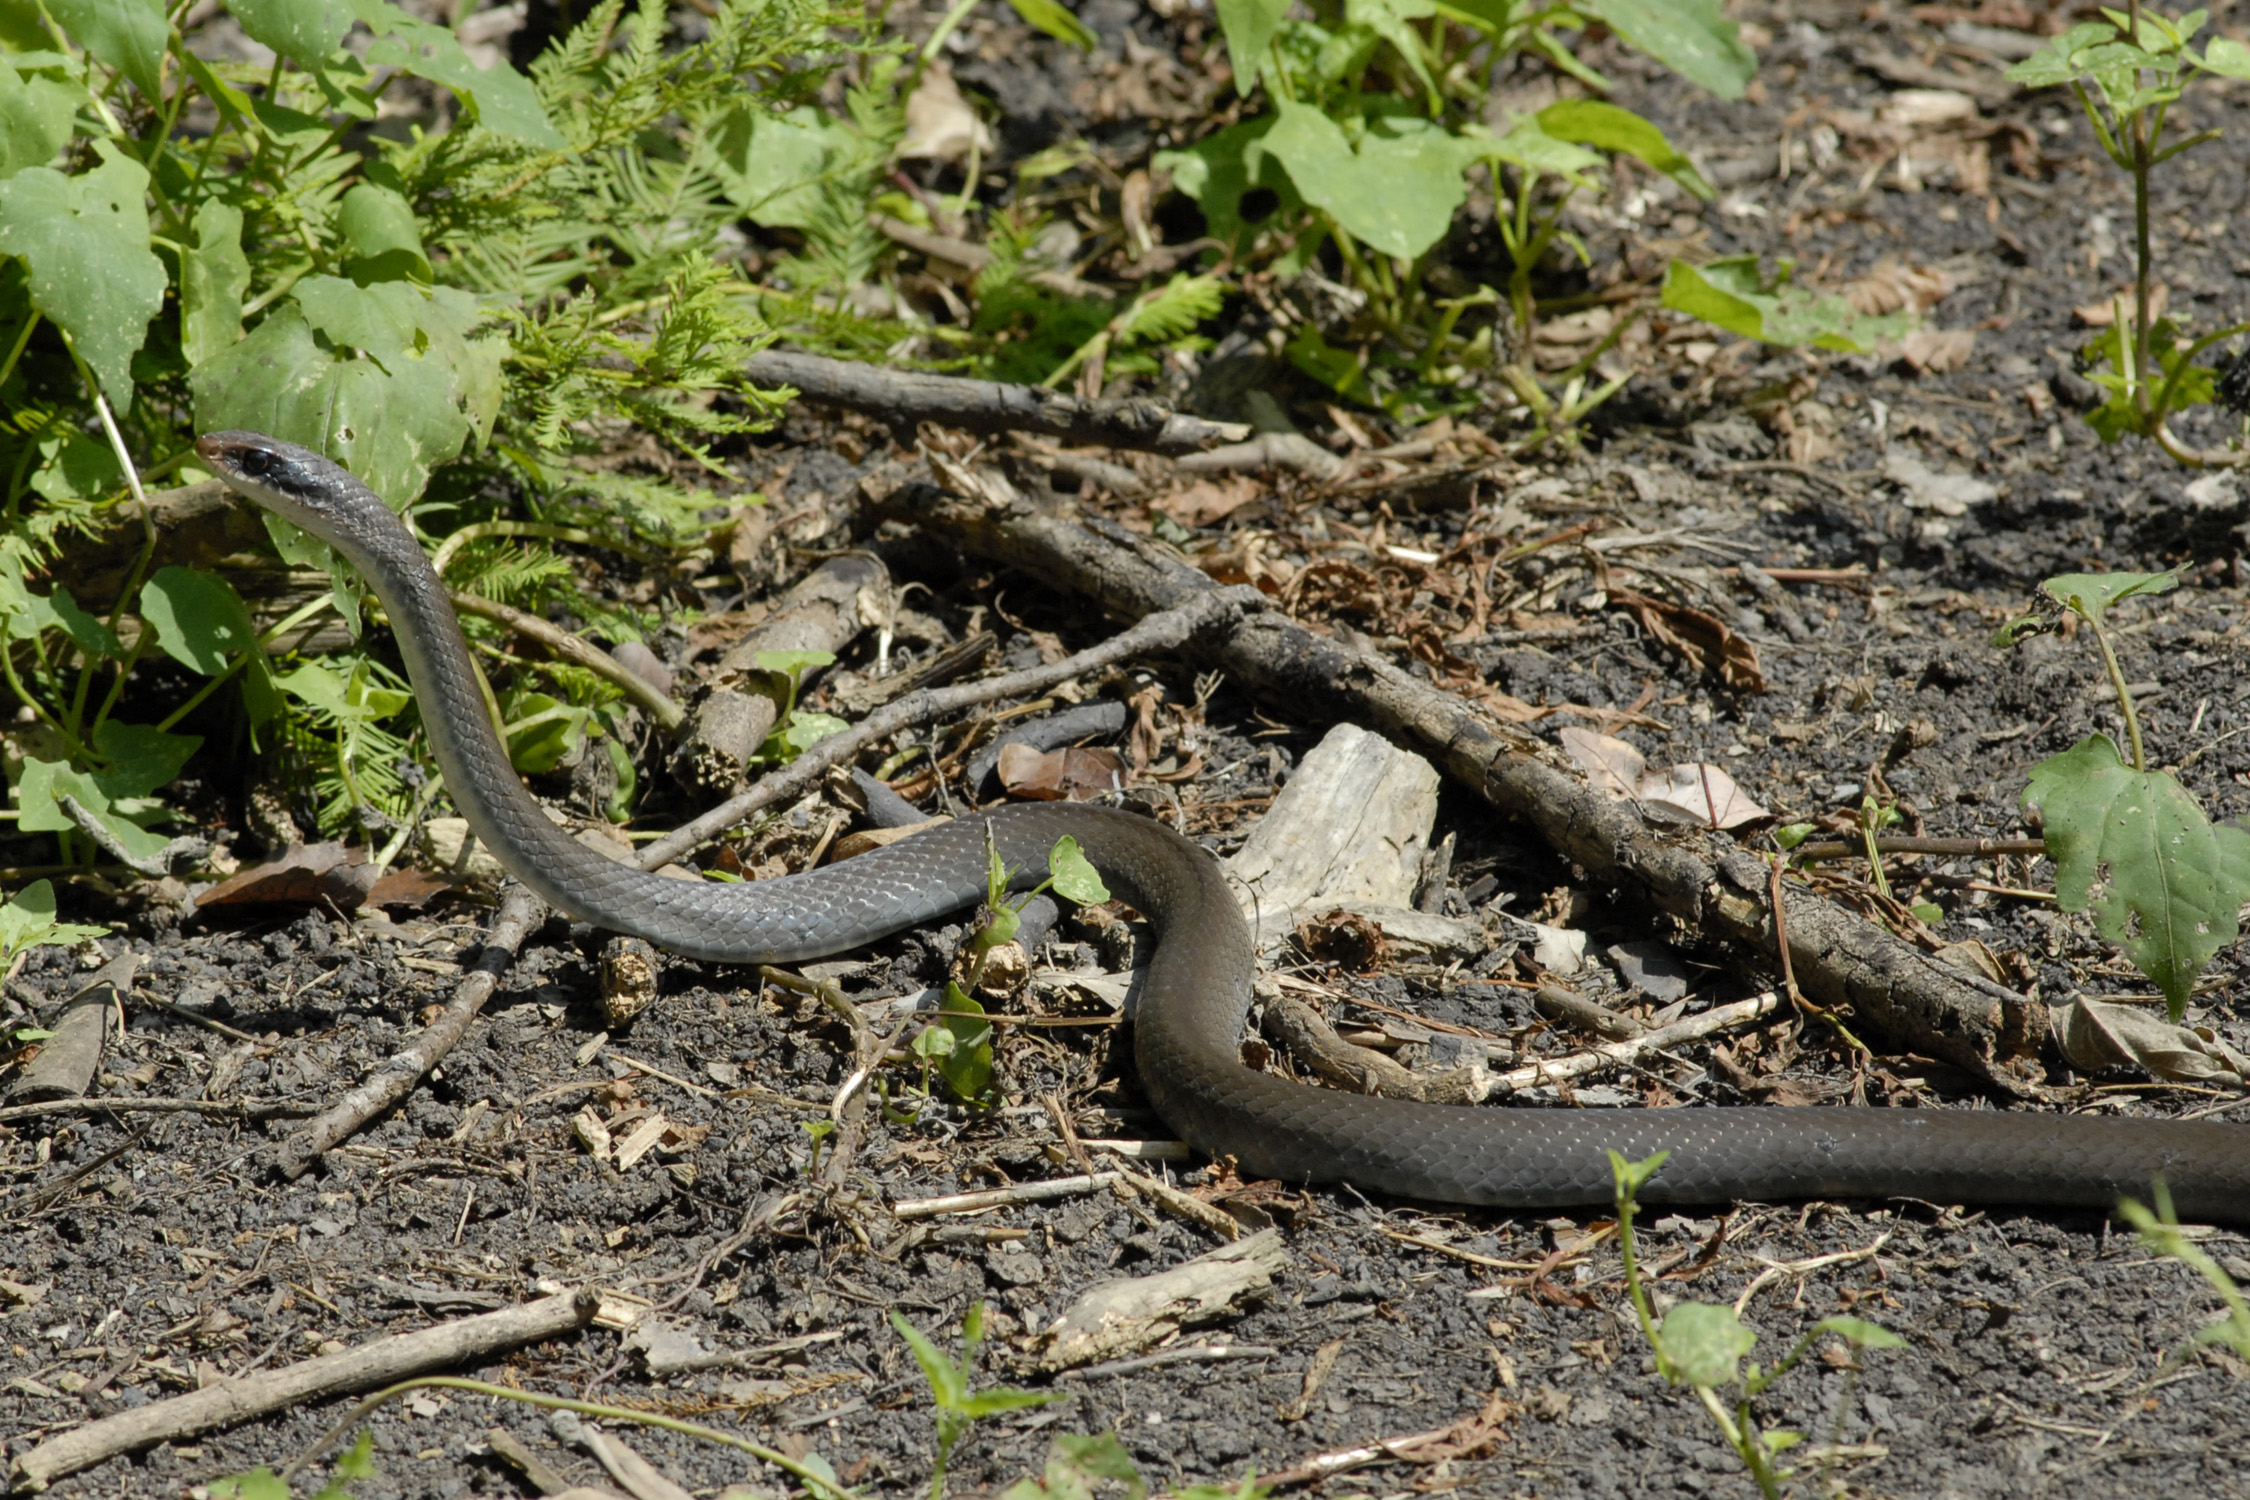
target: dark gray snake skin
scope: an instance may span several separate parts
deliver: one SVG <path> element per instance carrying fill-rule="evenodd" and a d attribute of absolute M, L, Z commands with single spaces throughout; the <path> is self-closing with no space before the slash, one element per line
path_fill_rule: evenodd
<path fill-rule="evenodd" d="M 1118 895 L 1149 917 L 1161 935 L 1138 1003 L 1136 1056 L 1143 1084 L 1160 1116 L 1200 1151 L 1235 1158 L 1246 1173 L 1295 1181 L 1340 1181 L 1423 1200 L 1527 1208 L 1606 1204 L 1613 1196 L 1609 1149 L 1636 1159 L 1664 1149 L 1671 1159 L 1643 1195 L 1655 1203 L 1897 1195 L 1944 1203 L 2108 1206 L 2164 1177 L 2183 1215 L 2250 1223 L 2250 1128 L 2219 1124 L 1953 1109 L 1782 1108 L 1548 1109 L 1433 1106 L 1310 1088 L 1248 1070 L 1238 1053 L 1256 962 L 1251 937 L 1217 864 L 1199 847 L 1155 822 L 1118 811 L 1054 803 L 1012 807 L 955 822 L 834 867 L 743 886 L 664 879 L 609 861 L 560 833 L 523 789 L 493 731 L 458 624 L 441 585 L 406 527 L 348 472 L 316 453 L 253 433 L 220 431 L 199 440 L 201 458 L 236 489 L 335 547 L 359 569 L 385 604 L 448 790 L 482 841 L 532 891 L 573 916 L 707 962 L 791 962 L 844 950 L 974 904 L 983 896 L 987 828 L 1006 862 L 1036 881 L 1058 836 L 1073 836 Z"/>

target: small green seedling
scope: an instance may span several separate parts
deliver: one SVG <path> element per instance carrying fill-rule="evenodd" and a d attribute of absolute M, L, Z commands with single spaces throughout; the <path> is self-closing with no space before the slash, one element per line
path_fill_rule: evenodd
<path fill-rule="evenodd" d="M 958 1359 L 948 1356 L 895 1309 L 889 1312 L 891 1322 L 908 1346 L 928 1382 L 933 1397 L 937 1452 L 931 1481 L 930 1500 L 942 1500 L 951 1452 L 976 1420 L 999 1413 L 1051 1404 L 1068 1398 L 1064 1394 L 999 1387 L 983 1391 L 973 1390 L 972 1376 L 976 1353 L 984 1333 L 984 1303 L 973 1302 L 963 1322 L 963 1351 Z"/>
<path fill-rule="evenodd" d="M 2165 1183 L 2158 1179 L 2152 1209 L 2130 1198 L 2119 1203 L 2118 1214 L 2134 1227 L 2144 1247 L 2158 1254 L 2181 1262 L 2202 1276 L 2221 1298 L 2227 1313 L 2198 1330 L 2183 1348 L 2166 1357 L 2161 1374 L 2192 1357 L 2197 1350 L 2219 1343 L 2250 1360 L 2250 1302 L 2228 1272 L 2180 1229 Z"/>
<path fill-rule="evenodd" d="M 991 1090 L 993 1068 L 993 1028 L 973 991 L 993 950 L 1013 939 L 1020 928 L 1020 908 L 1048 889 L 1082 906 L 1109 900 L 1109 892 L 1073 837 L 1060 838 L 1048 854 L 1048 879 L 1024 893 L 1011 905 L 1006 899 L 1012 877 L 988 836 L 988 887 L 984 922 L 972 939 L 966 980 L 948 980 L 939 1019 L 915 1038 L 909 1049 L 924 1063 L 924 1093 L 928 1087 L 928 1071 L 933 1065 L 959 1099 L 972 1103 L 982 1102 Z"/>
<path fill-rule="evenodd" d="M 2250 456 L 2240 448 L 2211 452 L 2190 449 L 2169 431 L 2169 419 L 2186 408 L 2223 398 L 2218 372 L 2195 361 L 2223 341 L 2250 330 L 2250 323 L 2235 323 L 2191 339 L 2180 321 L 2155 315 L 2150 176 L 2156 166 L 2223 135 L 2213 127 L 2165 143 L 2168 110 L 2200 75 L 2250 80 L 2250 46 L 2222 35 L 2211 38 L 2200 55 L 2192 47 L 2209 14 L 2200 8 L 2172 20 L 2131 0 L 2123 11 L 2103 7 L 2103 19 L 2080 24 L 2051 39 L 2047 49 L 2007 69 L 2008 80 L 2027 87 L 2069 85 L 2106 153 L 2133 180 L 2135 192 L 2135 279 L 2130 307 L 2115 307 L 2110 323 L 2082 353 L 2109 399 L 2086 416 L 2105 443 L 2133 434 L 2155 441 L 2177 460 L 2191 466 L 2243 464 Z"/>
<path fill-rule="evenodd" d="M 849 722 L 832 714 L 797 711 L 797 703 L 805 672 L 834 664 L 836 657 L 831 652 L 809 650 L 758 652 L 753 659 L 757 669 L 779 679 L 780 705 L 775 724 L 755 757 L 769 763 L 784 763 L 794 758 L 822 739 L 850 728 Z"/>
<path fill-rule="evenodd" d="M 1752 1403 L 1797 1365 L 1823 1336 L 1834 1335 L 1860 1348 L 1903 1348 L 1904 1341 L 1878 1324 L 1836 1315 L 1816 1322 L 1771 1370 L 1743 1361 L 1756 1343 L 1757 1334 L 1742 1323 L 1734 1310 L 1723 1305 L 1683 1302 L 1669 1308 L 1660 1323 L 1655 1319 L 1637 1263 L 1633 1225 L 1639 1209 L 1637 1195 L 1670 1155 L 1664 1151 L 1636 1163 L 1611 1150 L 1621 1249 L 1627 1285 L 1636 1314 L 1661 1372 L 1670 1383 L 1692 1387 L 1767 1499 L 1778 1500 L 1793 1471 L 1776 1465 L 1779 1455 L 1804 1441 L 1801 1433 L 1760 1427 Z M 1739 1385 L 1740 1391 L 1731 1411 L 1718 1391 L 1721 1386 Z"/>
<path fill-rule="evenodd" d="M 1002 1493 L 1002 1500 L 1094 1500 L 1105 1480 L 1123 1486 L 1123 1500 L 1145 1500 L 1149 1485 L 1114 1432 L 1095 1435 L 1058 1435 L 1042 1476 L 1021 1480 Z M 1175 1491 L 1176 1500 L 1263 1500 L 1269 1490 L 1256 1483 L 1254 1470 L 1237 1485 L 1191 1485 Z"/>
<path fill-rule="evenodd" d="M 2122 947 L 2128 959 L 2163 991 L 2174 1023 L 2181 1020 L 2196 979 L 2210 959 L 2239 936 L 2238 911 L 2250 897 L 2250 832 L 2211 822 L 2199 802 L 2168 773 L 2149 768 L 2141 724 L 2106 626 L 2107 610 L 2126 599 L 2169 592 L 2178 582 L 2176 573 L 2066 574 L 2045 580 L 2041 588 L 2058 608 L 2026 616 L 2000 629 L 1993 642 L 2004 649 L 2029 634 L 2053 628 L 2064 610 L 2084 622 L 2098 646 L 2115 693 L 2130 752 L 2129 763 L 2109 735 L 2097 732 L 2033 768 L 2022 801 L 2042 822 L 2048 853 L 2056 865 L 2056 902 L 2065 911 L 2091 910 L 2100 935 Z"/>
<path fill-rule="evenodd" d="M 51 882 L 43 879 L 29 883 L 0 909 L 0 972 L 7 972 L 19 954 L 38 946 L 69 946 L 108 935 L 106 927 L 62 922 L 56 916 L 56 898 Z"/>
<path fill-rule="evenodd" d="M 263 1466 L 247 1473 L 224 1477 L 210 1482 L 207 1491 L 214 1500 L 292 1500 L 288 1482 Z M 354 1445 L 337 1459 L 329 1480 L 311 1500 L 350 1500 L 348 1486 L 351 1481 L 377 1477 L 372 1454 L 372 1432 L 363 1430 Z"/>

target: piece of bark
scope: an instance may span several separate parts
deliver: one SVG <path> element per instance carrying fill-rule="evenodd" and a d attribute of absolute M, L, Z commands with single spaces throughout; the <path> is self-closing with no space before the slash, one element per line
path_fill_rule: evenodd
<path fill-rule="evenodd" d="M 466 1363 L 482 1363 L 496 1353 L 577 1330 L 591 1318 L 597 1299 L 584 1292 L 566 1292 L 507 1309 L 377 1340 L 357 1348 L 242 1377 L 222 1378 L 197 1390 L 104 1417 L 45 1440 L 13 1460 L 10 1477 L 14 1487 L 36 1490 L 122 1453 L 238 1425 L 278 1411 L 385 1386 Z"/>
<path fill-rule="evenodd" d="M 804 400 L 865 412 L 909 433 L 921 421 L 987 435 L 1010 431 L 1032 431 L 1077 444 L 1173 453 L 1192 452 L 1213 442 L 1236 440 L 1248 434 L 1240 425 L 1207 421 L 1148 399 L 1086 399 L 1039 387 L 904 370 L 768 349 L 752 357 L 746 370 L 761 385 L 795 387 Z"/>
<path fill-rule="evenodd" d="M 1609 1040 L 1627 1040 L 1642 1034 L 1646 1028 L 1632 1018 L 1603 1006 L 1564 986 L 1552 983 L 1541 985 L 1534 995 L 1535 1008 L 1543 1015 L 1566 1022 Z"/>
<path fill-rule="evenodd" d="M 1248 441 L 1220 446 L 1204 452 L 1187 455 L 1178 460 L 1177 467 L 1187 473 L 1206 474 L 1286 468 L 1314 480 L 1332 480 L 1343 473 L 1346 461 L 1299 432 L 1263 432 Z"/>
<path fill-rule="evenodd" d="M 1486 717 L 1466 701 L 1419 680 L 1379 655 L 1324 637 L 1274 611 L 1253 609 L 1233 629 L 1198 637 L 1186 649 L 1268 703 L 1283 704 L 1295 720 L 1363 721 L 1403 744 L 1416 746 L 1491 806 L 1529 826 L 1588 876 L 1689 927 L 1770 960 L 1776 950 L 1765 863 L 1717 836 L 1685 829 L 1649 830 L 1632 807 L 1591 790 L 1542 741 Z M 2048 1027 L 2044 1005 L 1952 967 L 1803 887 L 1785 885 L 1785 926 L 1798 987 L 1824 1007 L 1844 1005 L 1903 1049 L 1941 1057 L 2009 1093 L 2026 1093 Z M 970 554 L 1007 564 L 1118 616 L 1183 605 L 1217 586 L 1159 543 L 1091 517 L 1083 525 L 1024 506 L 983 509 L 929 487 L 908 485 L 881 498 L 879 509 L 893 518 L 915 521 Z"/>
<path fill-rule="evenodd" d="M 726 651 L 714 674 L 715 685 L 691 714 L 672 763 L 673 774 L 689 789 L 709 793 L 730 791 L 741 782 L 745 768 L 776 724 L 787 683 L 756 665 L 761 653 L 814 651 L 839 654 L 887 607 L 888 571 L 879 560 L 861 553 L 831 558 L 788 590 L 771 614 Z"/>
<path fill-rule="evenodd" d="M 1364 903 L 1391 909 L 1409 909 L 1435 819 L 1439 776 L 1427 760 L 1351 723 L 1338 724 L 1306 755 L 1240 849 L 1224 863 L 1262 950 L 1284 941 L 1301 924 L 1337 907 Z"/>
<path fill-rule="evenodd" d="M 1086 1291 L 1039 1335 L 1041 1349 L 1036 1360 L 1041 1369 L 1057 1371 L 1147 1349 L 1186 1327 L 1211 1322 L 1237 1312 L 1244 1303 L 1265 1293 L 1290 1259 L 1277 1231 L 1269 1229 L 1230 1243 L 1166 1271 L 1145 1277 L 1099 1283 Z"/>
<path fill-rule="evenodd" d="M 1347 1042 L 1315 1009 L 1293 997 L 1272 993 L 1263 1000 L 1260 1028 L 1289 1050 L 1290 1055 L 1331 1085 L 1352 1092 L 1441 1104 L 1473 1104 L 1483 1101 L 1490 1089 L 1490 1078 L 1481 1064 L 1419 1075 L 1385 1054 Z"/>
<path fill-rule="evenodd" d="M 1445 894 L 1449 883 L 1457 836 L 1454 832 L 1447 832 L 1437 845 L 1425 854 L 1414 904 L 1417 910 L 1429 914 L 1442 914 Z"/>
<path fill-rule="evenodd" d="M 5 1096 L 12 1103 L 23 1104 L 83 1097 L 93 1083 L 105 1048 L 108 1021 L 122 992 L 129 991 L 141 957 L 130 952 L 114 959 L 85 979 L 49 1029 L 54 1033 L 41 1043 L 39 1052 L 25 1066 Z"/>

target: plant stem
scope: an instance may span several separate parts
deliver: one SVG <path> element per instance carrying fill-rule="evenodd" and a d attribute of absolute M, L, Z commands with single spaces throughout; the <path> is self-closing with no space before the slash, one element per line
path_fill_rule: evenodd
<path fill-rule="evenodd" d="M 2099 622 L 2089 616 L 2082 616 L 2093 633 L 2102 656 L 2119 703 L 2121 715 L 2127 732 L 2133 768 L 2138 772 L 2147 770 L 2146 758 L 2140 725 L 2124 675 L 2107 634 Z"/>

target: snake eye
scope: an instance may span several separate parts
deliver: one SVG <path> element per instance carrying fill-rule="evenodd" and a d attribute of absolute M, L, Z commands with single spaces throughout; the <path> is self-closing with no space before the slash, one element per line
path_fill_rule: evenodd
<path fill-rule="evenodd" d="M 237 450 L 232 457 L 235 465 L 242 473 L 251 478 L 264 478 L 273 468 L 274 455 L 263 449 L 253 446 L 247 446 Z"/>

